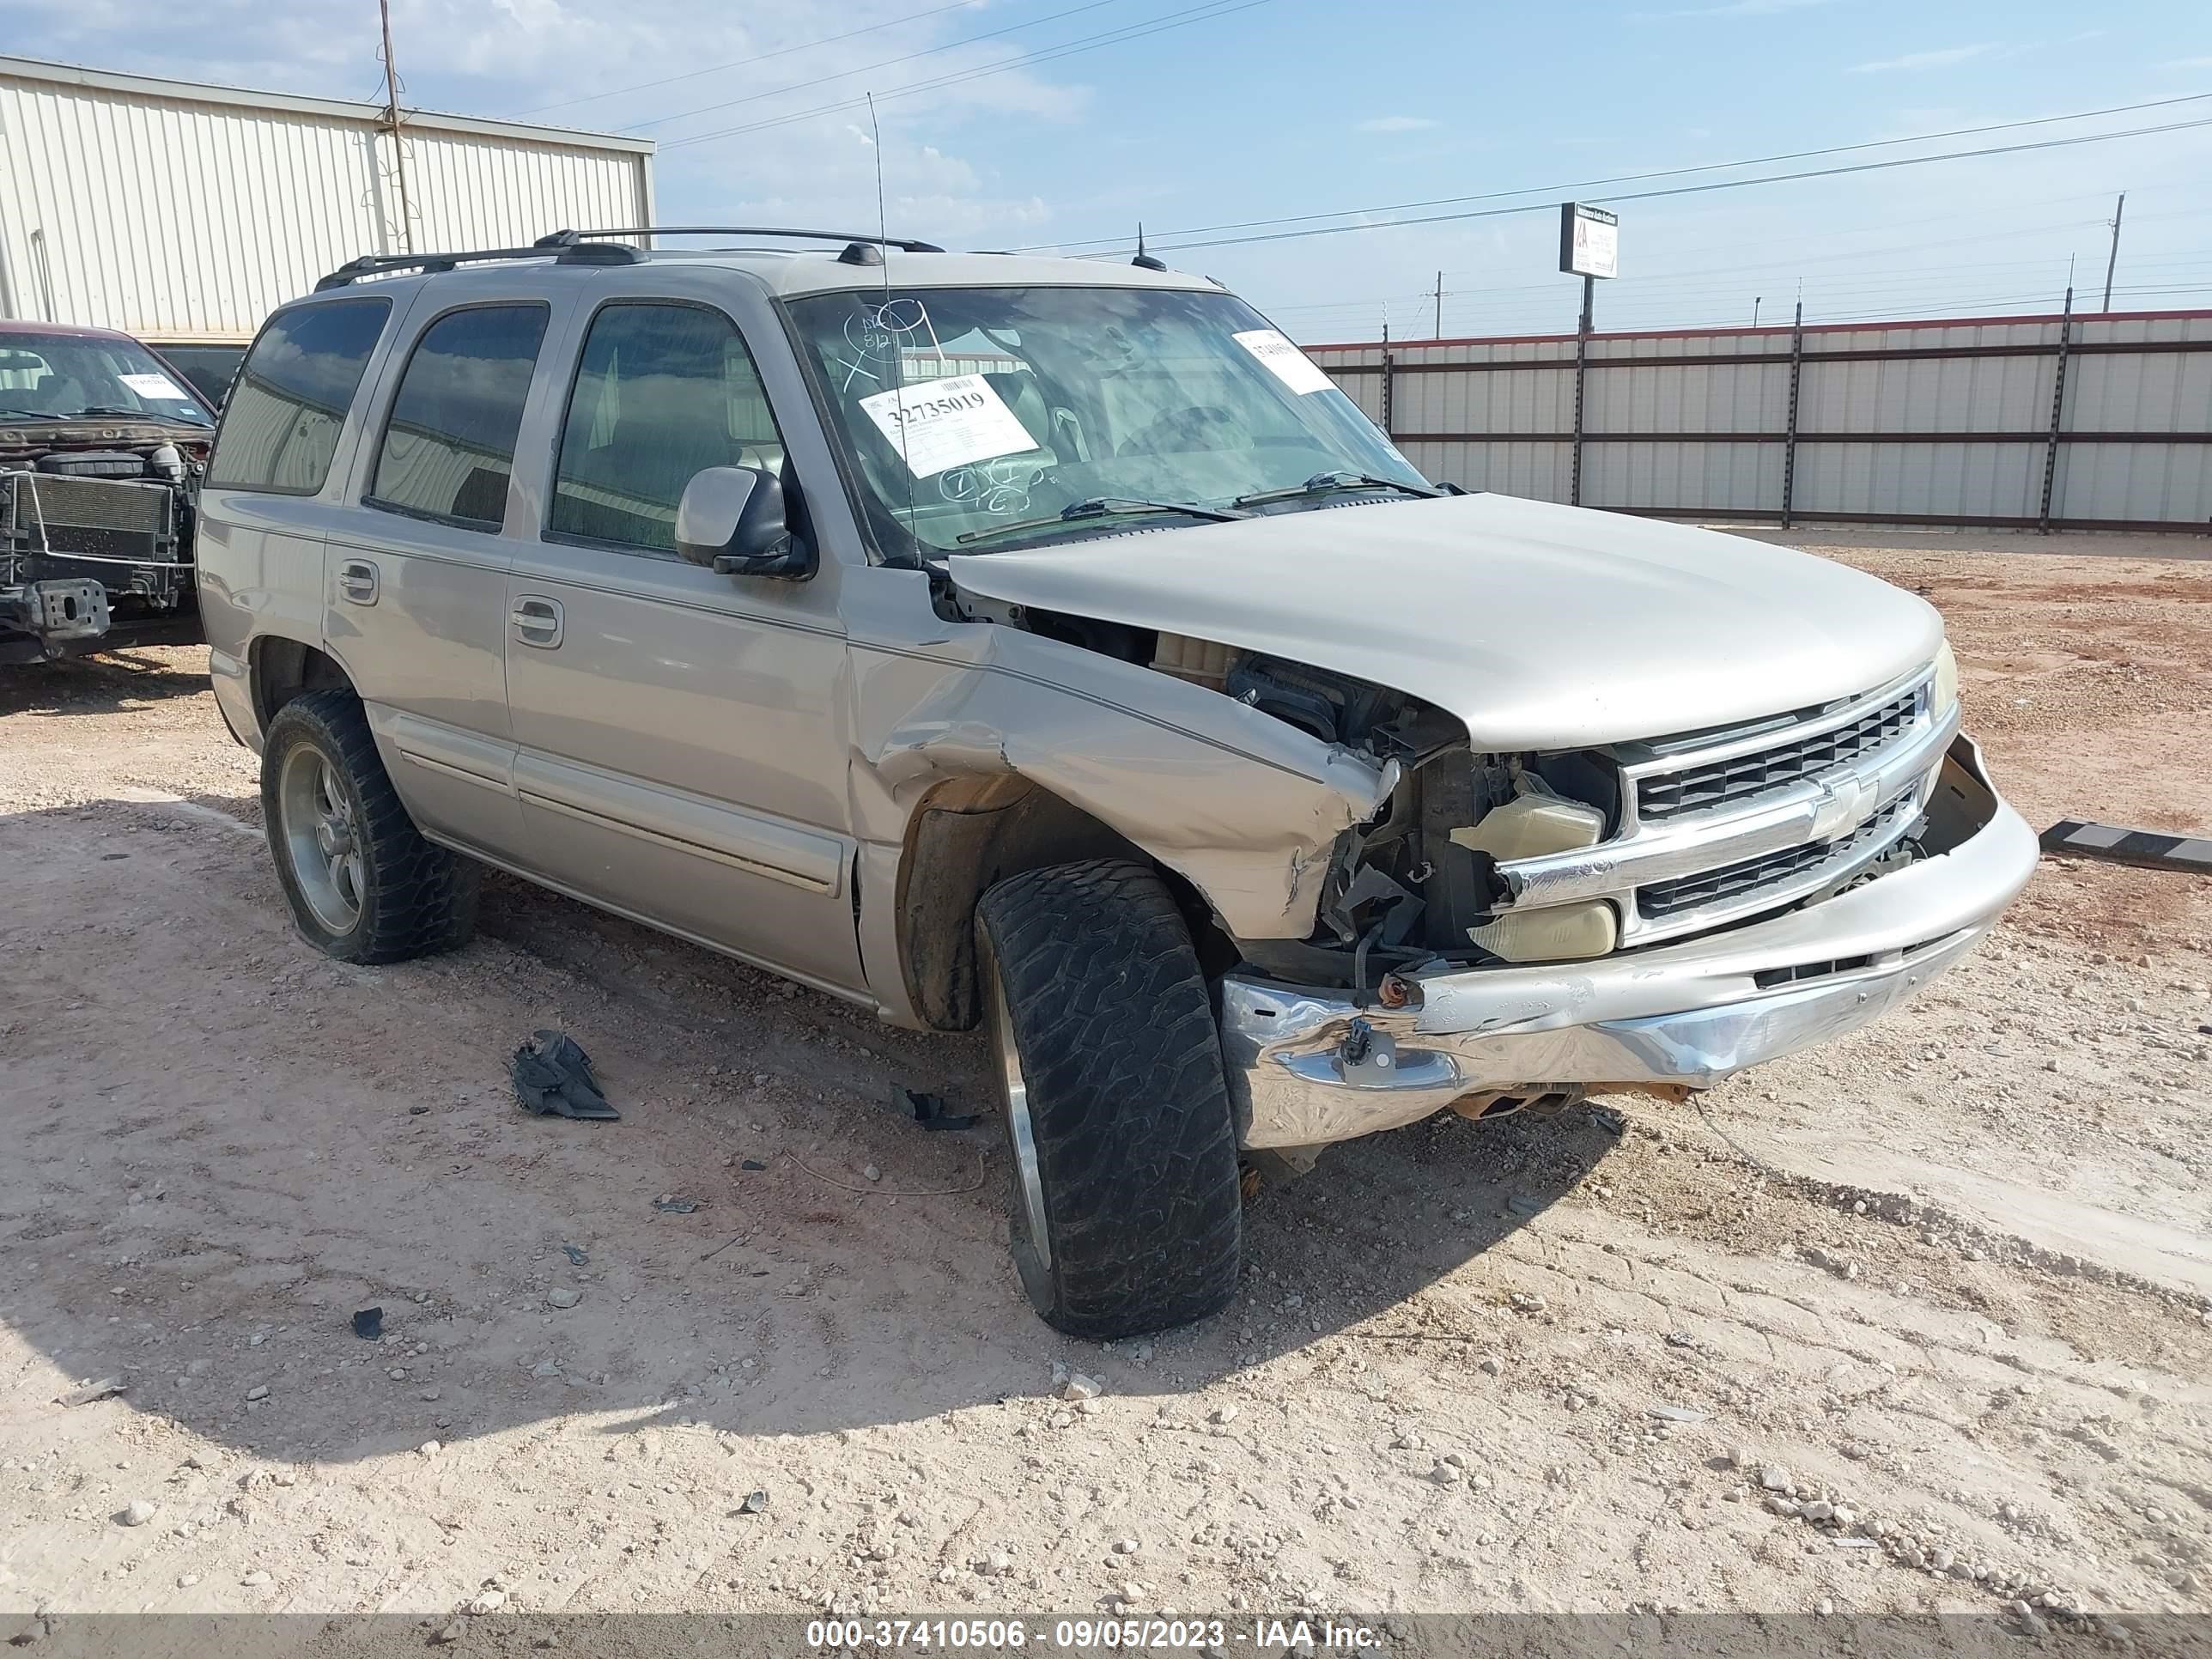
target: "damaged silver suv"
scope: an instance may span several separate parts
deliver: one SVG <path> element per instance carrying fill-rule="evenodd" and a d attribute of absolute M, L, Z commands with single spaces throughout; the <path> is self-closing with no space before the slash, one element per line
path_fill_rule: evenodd
<path fill-rule="evenodd" d="M 355 261 L 265 325 L 229 398 L 202 495 L 198 577 L 216 693 L 233 729 L 261 752 L 269 841 L 300 929 L 343 960 L 389 962 L 459 944 L 489 864 L 930 1030 L 988 1030 L 1008 1133 L 1012 1250 L 1028 1297 L 1060 1329 L 1109 1337 L 1192 1321 L 1226 1304 L 1238 1281 L 1241 1158 L 1305 1165 L 1322 1146 L 1454 1109 L 1475 1117 L 1606 1091 L 1676 1097 L 1875 1018 L 1970 950 L 2028 878 L 2037 845 L 1960 733 L 1956 665 L 1929 605 L 1839 563 L 1700 530 L 1431 485 L 1295 346 L 1216 283 L 1156 268 L 960 253 L 859 236 L 811 251 L 641 252 L 631 231 L 556 234 L 531 250 Z"/>

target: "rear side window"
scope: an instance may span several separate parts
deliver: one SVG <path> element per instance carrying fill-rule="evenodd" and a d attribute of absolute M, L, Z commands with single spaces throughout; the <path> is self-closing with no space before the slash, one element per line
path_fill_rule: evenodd
<path fill-rule="evenodd" d="M 373 504 L 480 529 L 498 530 L 504 519 L 516 437 L 549 313 L 546 307 L 533 305 L 477 307 L 443 316 L 424 331 L 410 356 L 392 404 L 368 497 Z"/>
<path fill-rule="evenodd" d="M 605 306 L 594 318 L 585 343 L 562 438 L 548 527 L 550 533 L 654 551 L 673 551 L 677 507 L 690 478 L 708 467 L 747 465 L 780 473 L 785 453 L 759 375 L 737 329 L 725 315 L 700 307 L 672 303 L 617 302 Z"/>
<path fill-rule="evenodd" d="M 321 489 L 331 464 L 339 430 L 391 310 L 390 301 L 380 296 L 303 306 L 271 319 L 251 349 L 232 389 L 210 465 L 210 486 L 289 494 L 313 495 Z"/>

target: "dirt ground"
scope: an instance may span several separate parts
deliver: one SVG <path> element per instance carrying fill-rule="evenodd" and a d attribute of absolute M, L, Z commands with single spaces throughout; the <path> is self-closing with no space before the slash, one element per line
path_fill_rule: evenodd
<path fill-rule="evenodd" d="M 470 1610 L 1488 1610 L 2028 1611 L 2019 1621 L 2212 1607 L 2212 1212 L 2204 1127 L 2212 1108 L 2212 883 L 2117 867 L 2051 862 L 1989 945 L 1890 1023 L 1672 1108 L 1645 1101 L 1480 1127 L 1448 1116 L 1344 1148 L 1249 1210 L 1248 1281 L 1226 1316 L 1152 1341 L 1101 1347 L 1063 1340 L 1030 1316 L 1005 1257 L 998 1133 L 923 1133 L 884 1106 L 894 1083 L 987 1100 L 975 1045 L 888 1031 L 849 1007 L 502 879 L 474 945 L 446 959 L 367 970 L 325 961 L 289 931 L 260 838 L 256 765 L 223 732 L 196 651 L 142 652 L 0 678 L 0 1636 L 49 1611 L 392 1611 L 468 1628 Z M 1924 592 L 1946 612 L 1996 780 L 2029 816 L 2212 830 L 2212 564 L 2166 557 L 2196 544 L 1860 535 L 1821 549 Z M 591 1051 L 623 1121 L 581 1125 L 519 1112 L 503 1066 L 532 1030 L 559 1025 Z M 1096 1401 L 1065 1398 L 1069 1370 L 1098 1382 Z M 367 1306 L 383 1309 L 380 1342 L 349 1328 Z"/>

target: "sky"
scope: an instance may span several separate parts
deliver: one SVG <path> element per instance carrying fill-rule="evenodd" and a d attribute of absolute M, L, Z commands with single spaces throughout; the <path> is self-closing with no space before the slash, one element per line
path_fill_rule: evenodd
<path fill-rule="evenodd" d="M 872 227 L 879 161 L 889 229 L 961 248 L 1033 247 L 1127 258 L 1139 227 L 1170 264 L 1218 276 L 1305 342 L 1555 332 L 1574 328 L 1579 283 L 1557 271 L 1557 203 L 1572 196 L 1620 214 L 1621 275 L 1595 294 L 1600 330 L 1785 322 L 1802 300 L 1808 321 L 2053 311 L 2073 275 L 2079 307 L 2100 305 L 2116 196 L 2127 191 L 2113 309 L 2212 307 L 2212 7 L 2201 0 L 2118 0 L 2094 8 L 2023 0 L 1701 0 L 1529 6 L 1465 0 L 392 0 L 395 46 L 407 106 L 652 137 L 664 221 Z M 19 55 L 276 90 L 381 98 L 375 0 L 201 0 L 186 9 L 131 0 L 0 0 L 0 40 Z M 2094 143 L 1637 200 L 1638 192 L 2149 127 L 2179 128 Z M 2194 100 L 1945 140 L 1923 136 L 2193 97 Z M 1873 149 L 1747 167 L 1728 165 L 1850 144 Z"/>

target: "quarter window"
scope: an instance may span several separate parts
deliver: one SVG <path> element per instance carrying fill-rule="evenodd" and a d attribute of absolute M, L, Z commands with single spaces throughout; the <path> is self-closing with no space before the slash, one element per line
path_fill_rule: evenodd
<path fill-rule="evenodd" d="M 392 404 L 368 499 L 372 503 L 476 528 L 495 530 L 503 523 L 517 434 L 549 313 L 542 305 L 477 307 L 449 314 L 426 329 L 412 352 Z"/>
<path fill-rule="evenodd" d="M 562 434 L 548 527 L 550 533 L 652 550 L 673 550 L 677 507 L 690 478 L 708 467 L 743 465 L 781 472 L 785 453 L 758 373 L 736 329 L 726 316 L 699 306 L 617 301 L 599 310 L 586 337 Z"/>
<path fill-rule="evenodd" d="M 389 300 L 378 297 L 321 302 L 280 313 L 267 325 L 247 356 L 231 393 L 211 459 L 209 483 L 214 487 L 312 495 L 321 489 L 330 469 L 341 426 L 391 310 Z"/>

